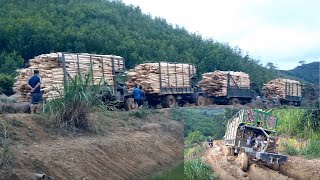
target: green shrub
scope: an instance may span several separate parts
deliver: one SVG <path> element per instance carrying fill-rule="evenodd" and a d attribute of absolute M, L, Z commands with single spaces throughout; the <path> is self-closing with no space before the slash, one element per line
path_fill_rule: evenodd
<path fill-rule="evenodd" d="M 320 158 L 320 140 L 317 138 L 313 138 L 309 140 L 308 141 L 305 146 L 302 147 L 299 151 L 299 153 L 307 158 L 311 159 L 316 158 Z"/>
<path fill-rule="evenodd" d="M 12 95 L 13 93 L 12 87 L 14 83 L 14 77 L 11 75 L 4 74 L 0 74 L 0 94 L 4 93 L 4 94 L 8 95 Z"/>
<path fill-rule="evenodd" d="M 151 109 L 146 108 L 143 108 L 134 110 L 132 112 L 131 111 L 129 115 L 132 116 L 136 117 L 137 118 L 144 119 L 151 113 Z"/>
<path fill-rule="evenodd" d="M 186 137 L 184 141 L 186 145 L 189 145 L 194 143 L 198 143 L 202 142 L 206 140 L 206 138 L 200 131 L 197 131 L 189 133 L 187 137 Z"/>
<path fill-rule="evenodd" d="M 185 161 L 184 166 L 184 179 L 187 180 L 211 180 L 218 179 L 218 177 L 214 174 L 211 166 L 205 163 L 201 160 L 199 159 L 195 159 L 197 160 L 189 160 Z"/>
<path fill-rule="evenodd" d="M 108 109 L 112 109 L 111 105 L 105 105 L 100 99 L 101 86 L 92 86 L 91 83 L 92 81 L 90 76 L 86 76 L 82 79 L 76 76 L 76 77 L 72 79 L 64 89 L 63 91 L 59 90 L 59 92 L 61 97 L 49 101 L 45 109 L 46 114 L 48 114 L 48 124 L 52 126 L 57 127 L 61 129 L 73 130 L 78 129 L 86 130 L 90 130 L 91 126 L 90 121 L 90 112 L 101 109 L 104 110 Z"/>
<path fill-rule="evenodd" d="M 285 154 L 290 155 L 295 155 L 299 154 L 298 148 L 297 150 L 294 146 L 294 141 L 290 140 L 289 141 L 283 142 L 282 145 L 284 148 L 284 150 Z"/>

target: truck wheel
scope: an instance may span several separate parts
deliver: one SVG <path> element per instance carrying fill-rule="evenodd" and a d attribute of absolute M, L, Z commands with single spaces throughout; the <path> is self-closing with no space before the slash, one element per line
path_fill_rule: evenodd
<path fill-rule="evenodd" d="M 233 98 L 229 100 L 229 104 L 232 105 L 236 105 L 240 104 L 240 102 L 237 98 Z"/>
<path fill-rule="evenodd" d="M 205 104 L 205 100 L 203 96 L 202 95 L 198 95 L 196 101 L 196 106 L 204 106 Z"/>
<path fill-rule="evenodd" d="M 245 173 L 248 169 L 248 161 L 249 161 L 247 153 L 243 152 L 240 154 L 240 167 Z"/>
<path fill-rule="evenodd" d="M 272 164 L 271 169 L 276 170 L 274 171 L 278 171 L 280 167 L 280 164 Z"/>
<path fill-rule="evenodd" d="M 162 100 L 161 104 L 163 108 L 170 108 L 175 106 L 176 104 L 176 100 L 174 96 L 172 95 L 167 95 L 169 96 L 164 96 L 162 99 Z"/>
<path fill-rule="evenodd" d="M 227 147 L 227 150 L 225 155 L 228 156 L 232 156 L 232 148 L 231 147 Z"/>
<path fill-rule="evenodd" d="M 289 104 L 289 106 L 293 106 L 294 104 L 295 103 L 291 101 L 287 104 Z"/>
<path fill-rule="evenodd" d="M 125 110 L 129 111 L 135 109 L 135 105 L 134 100 L 133 98 L 127 98 L 125 101 L 124 107 L 125 105 Z"/>

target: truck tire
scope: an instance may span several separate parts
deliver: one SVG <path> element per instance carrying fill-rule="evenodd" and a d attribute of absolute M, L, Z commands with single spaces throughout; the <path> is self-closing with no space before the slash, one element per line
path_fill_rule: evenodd
<path fill-rule="evenodd" d="M 162 107 L 165 108 L 170 108 L 176 106 L 176 100 L 174 96 L 172 95 L 169 95 L 162 97 L 161 102 Z"/>
<path fill-rule="evenodd" d="M 280 167 L 280 164 L 272 164 L 271 169 L 276 170 L 274 171 L 278 171 Z"/>
<path fill-rule="evenodd" d="M 229 100 L 229 104 L 232 105 L 239 105 L 240 103 L 240 101 L 236 98 L 232 98 Z"/>
<path fill-rule="evenodd" d="M 133 98 L 127 98 L 125 101 L 124 105 L 125 109 L 125 110 L 129 111 L 135 109 L 135 105 L 134 100 Z"/>
<path fill-rule="evenodd" d="M 248 169 L 248 163 L 249 161 L 247 153 L 243 152 L 242 152 L 239 157 L 240 159 L 240 167 L 245 173 Z"/>
<path fill-rule="evenodd" d="M 196 106 L 204 106 L 205 104 L 205 100 L 203 96 L 202 95 L 198 95 L 196 101 Z"/>

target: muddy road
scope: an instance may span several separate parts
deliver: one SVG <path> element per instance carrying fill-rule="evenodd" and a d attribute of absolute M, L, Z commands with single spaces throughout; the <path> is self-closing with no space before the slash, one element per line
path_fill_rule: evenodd
<path fill-rule="evenodd" d="M 222 141 L 214 141 L 212 148 L 208 148 L 205 156 L 203 157 L 205 161 L 212 165 L 214 172 L 218 175 L 221 180 L 268 180 L 272 179 L 281 180 L 292 180 L 290 179 L 304 180 L 308 179 L 315 180 L 320 180 L 320 160 L 307 160 L 300 157 L 289 157 L 289 161 L 285 164 L 280 167 L 279 171 L 275 171 L 261 164 L 251 163 L 247 172 L 243 172 L 240 168 L 238 164 L 237 159 L 234 157 L 225 156 L 226 149 L 225 148 Z"/>

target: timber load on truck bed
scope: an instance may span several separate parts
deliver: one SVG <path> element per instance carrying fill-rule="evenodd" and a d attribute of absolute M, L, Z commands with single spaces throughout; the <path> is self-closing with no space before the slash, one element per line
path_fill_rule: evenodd
<path fill-rule="evenodd" d="M 198 84 L 203 92 L 211 99 L 216 103 L 225 103 L 236 104 L 241 103 L 243 104 L 251 102 L 253 94 L 250 88 L 251 82 L 250 84 L 250 79 L 249 75 L 243 72 L 223 71 L 216 71 L 202 74 L 202 80 Z"/>
<path fill-rule="evenodd" d="M 296 105 L 296 106 L 300 105 L 301 97 L 301 84 L 299 81 L 288 79 L 279 78 L 277 79 L 272 80 L 263 86 L 262 90 L 264 94 L 268 99 L 272 99 L 276 98 L 280 100 L 281 104 L 285 104 Z"/>
<path fill-rule="evenodd" d="M 159 63 L 150 63 L 140 64 L 133 69 L 128 71 L 128 85 L 129 89 L 133 88 L 134 84 L 142 85 L 143 89 L 146 94 L 160 94 L 158 95 L 168 94 L 191 93 L 192 89 L 191 90 L 192 84 L 191 79 L 196 73 L 196 67 L 190 64 L 176 63 L 161 62 Z"/>
<path fill-rule="evenodd" d="M 107 55 L 102 55 L 83 53 L 66 53 L 56 52 L 58 53 L 43 54 L 30 59 L 28 68 L 18 70 L 19 74 L 14 85 L 14 90 L 21 93 L 21 97 L 19 97 L 19 101 L 28 101 L 28 94 L 30 90 L 27 85 L 29 79 L 33 74 L 33 70 L 39 70 L 41 79 L 42 79 L 41 88 L 45 100 L 49 100 L 61 96 L 61 94 L 57 91 L 63 92 L 64 87 L 69 81 L 77 76 L 81 78 L 84 78 L 89 75 L 90 83 L 93 85 L 104 85 L 110 87 L 111 94 L 116 95 L 118 92 L 118 82 L 116 78 L 117 75 L 125 72 L 125 67 L 124 60 L 121 56 Z"/>
<path fill-rule="evenodd" d="M 288 157 L 277 152 L 276 139 L 272 136 L 275 134 L 277 125 L 277 117 L 273 116 L 269 113 L 261 110 L 255 109 L 251 109 L 247 110 L 241 110 L 228 121 L 226 132 L 224 138 L 226 144 L 228 150 L 227 155 L 237 156 L 240 160 L 240 164 L 241 168 L 245 171 L 247 170 L 249 161 L 260 161 L 268 165 L 272 165 L 273 169 L 278 169 L 280 164 L 285 163 L 288 159 Z"/>
<path fill-rule="evenodd" d="M 196 103 L 196 105 L 204 105 L 204 99 L 202 93 L 199 88 L 197 88 L 194 82 L 196 78 L 196 68 L 193 64 L 176 63 L 162 62 L 157 63 L 149 63 L 141 64 L 137 66 L 133 69 L 128 72 L 128 79 L 127 83 L 130 90 L 136 84 L 141 86 L 144 91 L 148 101 L 148 104 L 154 107 L 161 103 L 162 107 L 172 107 L 177 104 L 183 106 L 186 102 L 192 103 Z"/>

